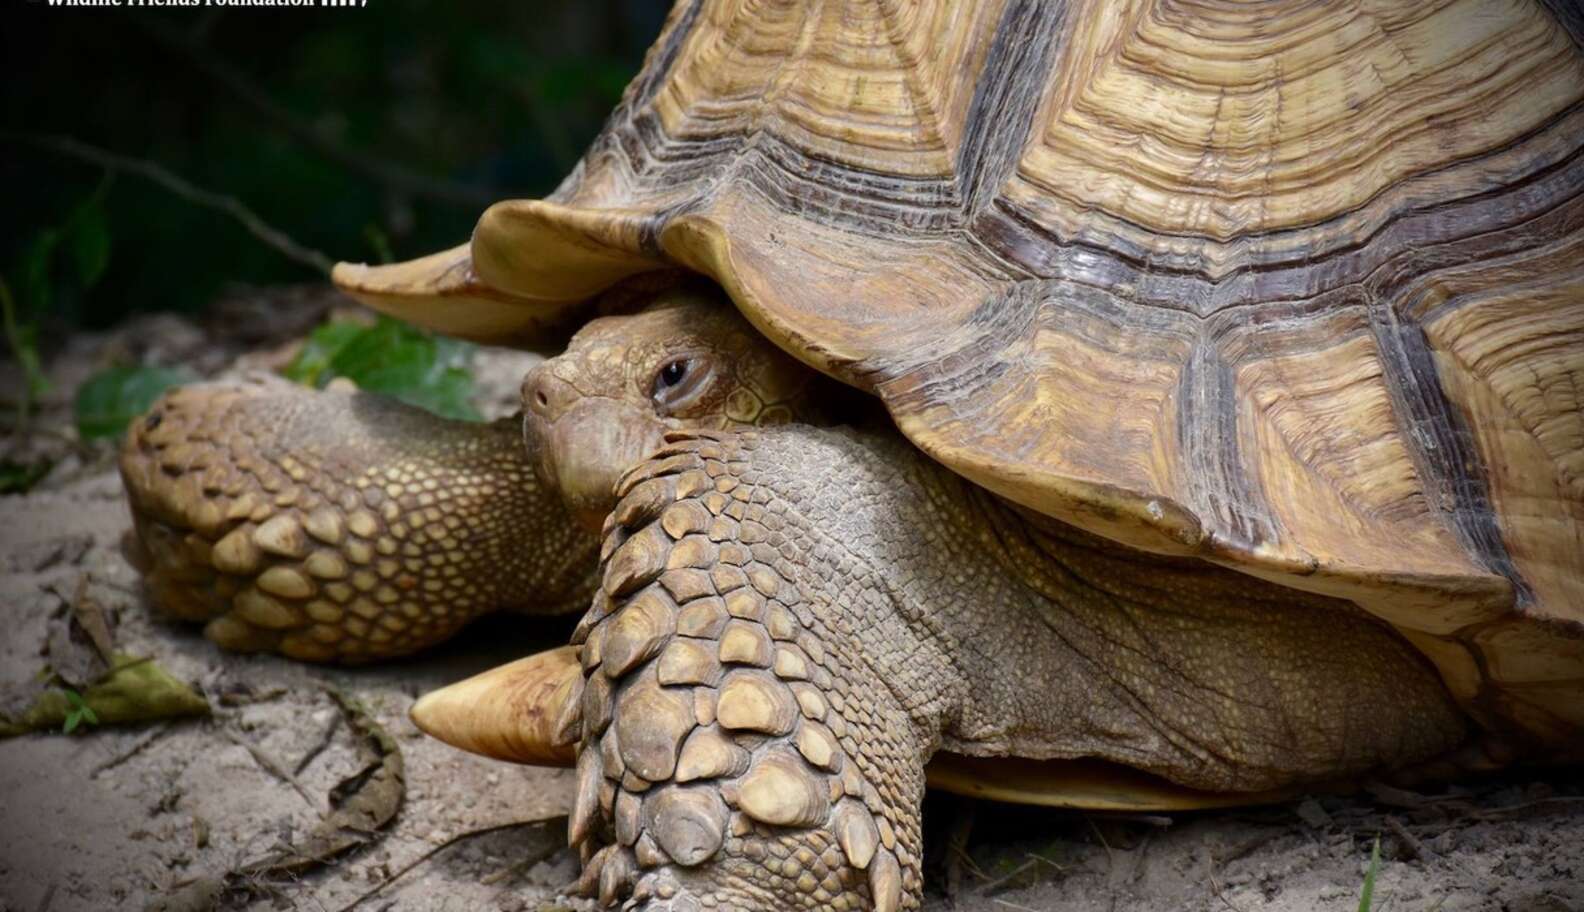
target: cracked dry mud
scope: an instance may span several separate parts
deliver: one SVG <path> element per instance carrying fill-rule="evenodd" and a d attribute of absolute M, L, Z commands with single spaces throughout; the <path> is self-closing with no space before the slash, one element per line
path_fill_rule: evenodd
<path fill-rule="evenodd" d="M 587 905 L 556 897 L 579 873 L 559 818 L 539 827 L 503 825 L 567 814 L 577 788 L 575 772 L 514 767 L 460 753 L 418 734 L 405 715 L 416 694 L 568 638 L 574 620 L 485 619 L 440 651 L 391 665 L 353 670 L 314 668 L 267 656 L 223 654 L 190 626 L 154 619 L 120 543 L 130 524 L 108 447 L 77 450 L 46 434 L 26 445 L 66 456 L 29 495 L 0 498 L 0 602 L 8 612 L 0 649 L 0 696 L 11 698 L 41 667 L 47 634 L 85 572 L 94 596 L 118 615 L 118 646 L 128 653 L 154 656 L 173 674 L 200 687 L 216 712 L 210 719 L 99 729 L 78 736 L 32 735 L 0 742 L 0 910 L 139 908 L 181 881 L 226 870 L 281 844 L 299 842 L 325 812 L 331 787 L 358 770 L 356 744 L 325 684 L 359 698 L 399 744 L 406 764 L 406 790 L 399 816 L 368 846 L 236 902 L 244 908 L 342 909 L 414 861 L 423 860 L 355 908 L 411 910 L 508 910 Z M 958 910 L 1355 910 L 1372 841 L 1380 835 L 1382 860 L 1375 907 L 1402 910 L 1584 910 L 1584 775 L 1573 769 L 1514 774 L 1423 797 L 1387 790 L 1247 810 L 1123 819 L 976 803 L 945 796 L 927 798 L 923 856 L 929 909 L 953 909 L 944 892 L 953 886 Z M 239 337 L 163 316 L 72 341 L 51 363 L 54 388 L 34 427 L 69 432 L 71 391 L 113 352 L 197 365 L 206 375 L 230 368 L 243 353 L 286 341 L 258 334 Z M 480 354 L 481 407 L 492 415 L 509 411 L 529 356 L 486 349 Z M 298 295 L 292 308 L 323 307 L 315 295 Z M 3 364 L 5 389 L 17 389 L 14 365 Z"/>

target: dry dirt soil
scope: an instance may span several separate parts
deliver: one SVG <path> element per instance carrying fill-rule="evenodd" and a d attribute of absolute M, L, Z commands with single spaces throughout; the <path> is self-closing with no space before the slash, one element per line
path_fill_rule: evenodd
<path fill-rule="evenodd" d="M 51 358 L 52 389 L 26 436 L 4 440 L 5 454 L 51 456 L 56 466 L 29 494 L 0 498 L 0 707 L 22 699 L 45 664 L 45 645 L 86 579 L 86 594 L 115 613 L 120 650 L 153 659 L 204 694 L 214 711 L 204 719 L 31 735 L 0 741 L 0 912 L 140 908 L 169 899 L 185 882 L 224 875 L 285 846 L 301 845 L 330 809 L 334 786 L 360 770 L 360 741 L 331 692 L 354 696 L 395 741 L 406 771 L 399 813 L 360 847 L 293 876 L 232 877 L 222 901 L 230 909 L 525 910 L 585 907 L 558 894 L 576 876 L 576 859 L 562 845 L 571 782 L 565 772 L 514 767 L 466 755 L 421 736 L 406 718 L 409 705 L 423 691 L 563 639 L 570 624 L 492 618 L 435 654 L 377 669 L 337 670 L 221 653 L 191 628 L 154 617 L 121 545 L 130 525 L 108 445 L 83 446 L 71 430 L 70 395 L 81 380 L 115 358 L 190 365 L 205 376 L 271 362 L 333 303 L 323 290 L 293 289 L 237 295 L 202 322 L 148 317 L 109 333 L 81 336 Z M 1423 795 L 1386 788 L 1243 811 L 1125 818 L 1023 809 L 932 795 L 926 808 L 930 910 L 1194 910 L 1284 912 L 1357 909 L 1372 845 L 1381 846 L 1373 909 L 1584 911 L 1584 770 L 1521 771 Z M 506 414 L 529 355 L 483 349 L 478 358 L 482 410 Z M 0 388 L 11 401 L 20 387 L 14 365 L 0 364 Z"/>

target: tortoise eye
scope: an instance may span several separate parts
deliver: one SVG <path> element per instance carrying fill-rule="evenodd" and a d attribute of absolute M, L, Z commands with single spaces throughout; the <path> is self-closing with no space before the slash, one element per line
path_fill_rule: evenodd
<path fill-rule="evenodd" d="M 708 359 L 694 356 L 673 359 L 665 363 L 655 375 L 652 385 L 651 395 L 657 408 L 662 414 L 673 415 L 696 403 L 709 387 L 712 374 L 711 366 Z"/>
<path fill-rule="evenodd" d="M 686 359 L 677 359 L 666 364 L 661 370 L 657 380 L 657 390 L 678 385 L 686 376 L 689 364 Z"/>

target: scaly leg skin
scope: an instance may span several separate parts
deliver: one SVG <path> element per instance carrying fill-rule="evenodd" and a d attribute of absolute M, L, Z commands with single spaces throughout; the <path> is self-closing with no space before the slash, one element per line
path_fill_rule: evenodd
<path fill-rule="evenodd" d="M 544 613 L 574 610 L 593 592 L 597 538 L 574 527 L 556 495 L 540 488 L 524 448 L 519 422 L 507 420 L 485 425 L 442 419 L 400 402 L 364 393 L 308 390 L 274 378 L 258 377 L 243 382 L 194 385 L 170 392 L 130 429 L 120 455 L 121 472 L 149 566 L 145 575 L 154 603 L 177 618 L 206 622 L 205 635 L 228 650 L 274 651 L 303 660 L 354 663 L 405 655 L 439 642 L 482 613 L 512 607 Z"/>
<path fill-rule="evenodd" d="M 601 900 L 649 910 L 913 909 L 921 903 L 920 818 L 925 762 L 934 751 L 1047 758 L 1095 757 L 1144 770 L 1190 788 L 1223 792 L 1274 788 L 1408 763 L 1440 753 L 1467 735 L 1434 670 L 1393 632 L 1344 603 L 1296 593 L 1204 563 L 1139 554 L 1009 506 L 937 466 L 891 433 L 791 427 L 757 432 L 671 434 L 658 454 L 623 479 L 602 548 L 602 587 L 576 633 L 586 676 L 560 727 L 581 742 L 570 837 L 586 859 L 581 887 Z"/>

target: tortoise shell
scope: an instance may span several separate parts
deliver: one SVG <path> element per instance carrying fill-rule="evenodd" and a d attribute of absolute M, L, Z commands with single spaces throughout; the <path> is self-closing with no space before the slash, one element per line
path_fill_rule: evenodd
<path fill-rule="evenodd" d="M 936 460 L 1002 496 L 1138 549 L 1204 558 L 1301 589 L 1348 598 L 1394 625 L 1439 667 L 1450 689 L 1483 724 L 1556 747 L 1584 743 L 1584 13 L 1560 0 L 1292 0 L 1263 4 L 1173 0 L 901 0 L 830 3 L 681 0 L 617 111 L 574 172 L 548 200 L 500 202 L 483 214 L 470 244 L 397 266 L 339 265 L 335 280 L 372 306 L 448 333 L 492 342 L 551 345 L 587 317 L 595 296 L 631 275 L 681 267 L 713 277 L 761 332 L 809 365 L 881 397 L 903 433 Z"/>

